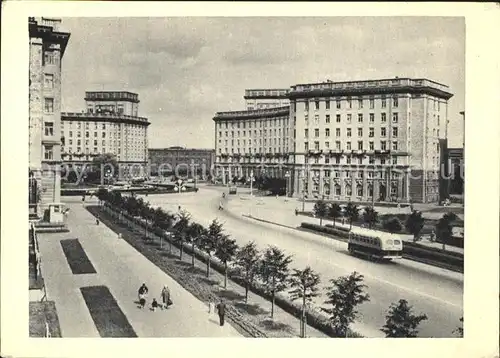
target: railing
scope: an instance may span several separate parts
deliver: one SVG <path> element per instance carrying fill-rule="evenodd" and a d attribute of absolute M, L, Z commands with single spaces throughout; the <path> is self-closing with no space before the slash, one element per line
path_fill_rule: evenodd
<path fill-rule="evenodd" d="M 249 90 L 245 90 L 245 96 L 251 97 L 268 96 L 281 96 L 285 97 L 291 89 L 247 89 Z"/>
<path fill-rule="evenodd" d="M 289 114 L 289 106 L 284 106 L 282 107 L 271 108 L 265 109 L 252 110 L 242 111 L 218 112 L 216 112 L 215 118 L 223 118 L 242 117 L 260 115 L 283 114 Z"/>
<path fill-rule="evenodd" d="M 86 112 L 88 113 L 74 112 L 62 112 L 61 115 L 63 117 L 89 118 L 111 118 L 131 120 L 143 122 L 148 123 L 148 119 L 144 117 L 137 117 L 128 115 L 112 113 L 104 114 L 98 113 L 94 113 Z"/>
<path fill-rule="evenodd" d="M 362 81 L 344 82 L 332 82 L 312 84 L 303 84 L 292 86 L 292 92 L 302 92 L 320 89 L 335 89 L 339 90 L 348 89 L 384 87 L 404 87 L 408 86 L 417 87 L 430 87 L 445 91 L 449 90 L 448 86 L 426 79 L 413 79 L 405 78 L 401 79 L 397 78 L 395 79 Z"/>

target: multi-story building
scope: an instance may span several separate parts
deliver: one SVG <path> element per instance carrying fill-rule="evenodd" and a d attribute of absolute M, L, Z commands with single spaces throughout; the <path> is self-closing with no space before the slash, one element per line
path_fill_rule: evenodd
<path fill-rule="evenodd" d="M 450 194 L 464 195 L 464 148 L 448 148 L 447 153 L 447 158 L 449 167 L 450 183 Z"/>
<path fill-rule="evenodd" d="M 247 110 L 254 110 L 270 108 L 283 107 L 289 105 L 289 100 L 287 96 L 289 89 L 246 89 L 244 98 Z"/>
<path fill-rule="evenodd" d="M 138 175 L 137 171 L 143 170 L 147 164 L 148 158 L 148 127 L 150 123 L 147 118 L 138 116 L 138 106 L 139 102 L 138 95 L 134 93 L 121 91 L 107 91 L 103 92 L 86 92 L 85 98 L 86 108 L 82 113 L 62 112 L 63 150 L 62 156 L 64 163 L 73 166 L 81 166 L 92 162 L 94 157 L 104 154 L 113 154 L 116 158 L 123 175 L 133 174 Z"/>
<path fill-rule="evenodd" d="M 446 184 L 441 173 L 447 135 L 448 99 L 452 97 L 447 86 L 425 79 L 394 78 L 383 80 L 305 84 L 293 85 L 287 95 L 291 106 L 282 108 L 282 120 L 271 130 L 282 134 L 281 143 L 285 143 L 284 151 L 288 154 L 286 162 L 277 164 L 291 170 L 291 192 L 296 196 L 331 199 L 342 201 L 395 201 L 435 202 L 445 195 Z M 250 138 L 243 130 L 242 119 L 257 116 L 251 111 L 237 112 L 220 112 L 215 115 L 216 163 L 220 172 L 241 171 L 246 160 L 254 165 L 268 167 L 270 163 L 265 163 L 255 154 L 262 153 L 271 155 L 271 147 L 266 151 L 264 141 L 267 131 L 260 132 L 260 122 L 264 123 L 264 119 L 258 120 L 256 138 Z M 264 113 L 279 112 L 280 108 L 261 111 L 257 117 L 262 117 Z M 281 175 L 286 172 L 282 168 L 273 170 Z"/>
<path fill-rule="evenodd" d="M 186 148 L 173 146 L 175 147 L 163 148 L 149 148 L 149 157 L 150 173 L 154 175 L 170 175 L 174 174 L 190 176 L 195 173 L 202 176 L 203 178 L 210 174 L 211 169 L 214 164 L 214 155 L 215 151 L 212 149 Z"/>
<path fill-rule="evenodd" d="M 29 17 L 29 178 L 29 193 L 30 214 L 37 215 L 46 210 L 51 203 L 59 203 L 60 199 L 61 126 L 61 64 L 71 33 L 60 31 L 61 20 L 55 19 Z"/>

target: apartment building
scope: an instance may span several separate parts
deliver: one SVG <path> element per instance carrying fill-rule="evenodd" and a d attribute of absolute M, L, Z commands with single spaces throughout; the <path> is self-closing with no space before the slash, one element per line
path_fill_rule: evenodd
<path fill-rule="evenodd" d="M 62 112 L 63 151 L 62 156 L 64 163 L 73 166 L 81 166 L 92 162 L 94 157 L 108 153 L 113 154 L 116 158 L 124 175 L 131 174 L 130 169 L 135 168 L 146 167 L 148 160 L 148 127 L 150 123 L 147 118 L 138 116 L 138 107 L 139 101 L 138 94 L 124 91 L 103 91 L 99 92 L 85 92 L 86 109 L 80 113 L 76 112 Z"/>
<path fill-rule="evenodd" d="M 244 96 L 246 108 L 248 110 L 254 110 L 272 108 L 288 106 L 289 104 L 289 100 L 287 96 L 289 89 L 247 89 Z"/>
<path fill-rule="evenodd" d="M 29 195 L 30 215 L 37 217 L 48 208 L 50 203 L 60 203 L 60 173 L 61 151 L 61 67 L 64 54 L 71 34 L 60 30 L 61 20 L 41 17 L 30 17 L 28 21 L 29 27 Z"/>
<path fill-rule="evenodd" d="M 291 191 L 296 196 L 310 198 L 322 198 L 343 201 L 397 201 L 436 202 L 445 195 L 447 185 L 442 174 L 447 141 L 448 101 L 452 96 L 447 86 L 427 79 L 395 78 L 367 81 L 331 82 L 293 85 L 287 93 L 291 106 L 260 111 L 258 125 L 265 122 L 263 114 L 281 111 L 279 124 L 271 129 L 282 133 L 281 142 L 286 144 L 282 150 L 287 154 L 287 159 L 278 164 L 291 171 Z M 269 166 L 255 154 L 263 153 L 265 158 L 275 154 L 263 142 L 266 137 L 248 138 L 248 129 L 244 134 L 242 125 L 248 117 L 255 118 L 256 114 L 248 110 L 240 112 L 218 112 L 214 118 L 216 125 L 216 161 L 225 171 L 242 171 L 235 164 L 251 164 Z M 273 173 L 279 172 L 282 176 L 284 171 L 274 168 Z"/>

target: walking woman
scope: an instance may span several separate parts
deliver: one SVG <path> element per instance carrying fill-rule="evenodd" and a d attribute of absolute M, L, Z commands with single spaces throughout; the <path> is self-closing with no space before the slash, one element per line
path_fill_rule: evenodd
<path fill-rule="evenodd" d="M 141 308 L 145 308 L 144 307 L 146 303 L 146 298 L 148 293 L 148 289 L 145 283 L 143 283 L 141 287 L 140 287 L 138 291 L 138 295 L 139 301 Z"/>
<path fill-rule="evenodd" d="M 164 285 L 164 286 L 161 293 L 162 303 L 162 311 L 165 307 L 165 309 L 168 309 L 168 307 L 171 303 L 170 295 L 170 291 L 167 285 Z"/>

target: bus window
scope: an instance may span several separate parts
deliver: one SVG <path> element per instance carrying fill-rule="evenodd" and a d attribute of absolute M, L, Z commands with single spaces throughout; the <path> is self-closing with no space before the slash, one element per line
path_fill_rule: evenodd
<path fill-rule="evenodd" d="M 400 245 L 401 244 L 400 240 L 394 240 L 394 245 Z"/>
<path fill-rule="evenodd" d="M 393 240 L 388 240 L 385 242 L 389 245 L 392 245 L 393 244 Z"/>

